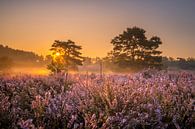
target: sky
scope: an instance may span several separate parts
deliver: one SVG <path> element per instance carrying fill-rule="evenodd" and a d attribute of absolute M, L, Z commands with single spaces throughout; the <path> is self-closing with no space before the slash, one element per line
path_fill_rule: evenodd
<path fill-rule="evenodd" d="M 112 50 L 112 46 L 110 42 L 114 37 L 122 33 L 126 28 L 135 26 L 140 27 L 146 30 L 146 34 L 149 38 L 152 36 L 159 36 L 163 43 L 160 47 L 164 56 L 177 57 L 195 57 L 195 0 L 0 0 L 0 44 L 7 45 L 10 47 L 20 49 L 31 51 L 43 55 L 47 55 L 54 40 L 66 40 L 70 39 L 74 41 L 83 48 L 83 56 L 98 57 L 102 57 L 106 56 L 108 52 Z"/>

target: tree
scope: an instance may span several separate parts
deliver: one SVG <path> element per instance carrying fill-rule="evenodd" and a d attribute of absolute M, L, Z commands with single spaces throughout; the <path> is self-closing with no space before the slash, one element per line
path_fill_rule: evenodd
<path fill-rule="evenodd" d="M 55 40 L 50 50 L 52 51 L 52 57 L 51 64 L 48 65 L 48 69 L 55 73 L 64 72 L 68 72 L 69 69 L 73 70 L 77 69 L 77 65 L 82 65 L 83 57 L 80 55 L 83 54 L 79 51 L 83 48 L 81 46 L 74 44 L 76 43 L 70 40 L 66 41 L 63 41 Z"/>
<path fill-rule="evenodd" d="M 144 68 L 152 67 L 153 68 L 159 68 L 162 64 L 162 57 L 159 55 L 163 52 L 156 50 L 162 42 L 161 42 L 160 38 L 156 36 L 152 37 L 149 40 L 145 35 L 146 30 L 136 27 L 132 27 L 134 28 L 128 28 L 121 34 L 117 36 L 112 39 L 111 44 L 114 46 L 112 51 L 109 54 L 108 52 L 109 57 L 111 57 L 114 63 L 118 64 L 120 66 L 125 67 Z"/>

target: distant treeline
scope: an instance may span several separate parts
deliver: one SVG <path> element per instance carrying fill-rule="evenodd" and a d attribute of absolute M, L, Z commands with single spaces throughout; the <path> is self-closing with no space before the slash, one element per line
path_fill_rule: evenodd
<path fill-rule="evenodd" d="M 43 56 L 40 56 L 32 52 L 25 51 L 21 50 L 15 49 L 10 48 L 7 46 L 0 45 L 0 56 L 3 57 L 8 57 L 12 59 L 12 60 L 23 61 L 35 61 L 39 60 L 41 61 L 43 60 Z"/>
<path fill-rule="evenodd" d="M 43 56 L 40 56 L 32 52 L 25 51 L 16 49 L 13 49 L 7 46 L 0 45 L 0 71 L 5 70 L 7 71 L 8 70 L 13 67 L 34 67 L 45 66 L 50 62 L 52 57 L 49 55 L 44 58 Z M 101 58 L 97 57 L 97 58 L 84 57 L 84 60 L 81 67 L 82 67 L 82 70 L 91 72 L 98 71 L 100 66 L 102 65 L 103 69 L 103 71 L 124 72 L 132 71 L 130 66 L 129 69 L 125 69 L 124 67 L 120 67 L 116 64 L 113 63 L 109 58 L 105 57 L 106 58 Z M 170 57 L 163 57 L 162 59 L 163 69 L 174 69 L 191 70 L 195 70 L 195 59 L 193 58 L 179 58 L 175 59 Z"/>
<path fill-rule="evenodd" d="M 184 59 L 186 58 L 177 58 L 175 59 L 171 57 L 163 57 L 162 60 L 162 65 L 163 63 L 162 69 L 179 70 L 179 69 L 182 70 L 195 70 L 195 58 L 189 58 L 191 57 Z M 116 64 L 114 64 L 111 60 L 110 62 L 109 58 L 101 58 L 103 59 L 96 57 L 98 58 L 95 58 L 85 57 L 83 64 L 85 67 L 88 66 L 87 68 L 92 68 L 92 66 L 96 66 L 96 68 L 99 64 L 99 68 L 102 64 L 103 66 L 104 71 L 122 72 L 124 72 L 134 71 L 135 70 L 130 68 L 132 67 L 129 67 L 129 69 L 125 69 L 124 67 L 120 67 Z"/>
<path fill-rule="evenodd" d="M 27 67 L 30 66 L 28 67 L 39 66 L 45 64 L 45 61 L 43 56 L 40 56 L 32 52 L 25 51 L 11 48 L 7 46 L 0 45 L 0 68 L 6 69 L 12 67 L 25 67 L 23 66 Z"/>
<path fill-rule="evenodd" d="M 192 58 L 190 57 L 186 59 L 184 58 L 179 58 L 175 59 L 171 57 L 167 58 L 169 57 L 163 57 L 163 64 L 165 68 L 171 68 L 169 69 L 173 68 L 187 70 L 195 70 L 195 58 Z"/>

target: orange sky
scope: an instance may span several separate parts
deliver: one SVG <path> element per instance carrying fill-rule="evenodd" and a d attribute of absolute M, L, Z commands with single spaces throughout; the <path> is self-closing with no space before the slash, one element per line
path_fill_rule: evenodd
<path fill-rule="evenodd" d="M 113 37 L 119 34 L 128 27 L 138 26 L 144 28 L 147 32 L 148 36 L 156 35 L 162 38 L 163 44 L 160 49 L 163 51 L 163 55 L 166 55 L 174 57 L 195 57 L 195 18 L 193 14 L 195 8 L 189 0 L 189 3 L 183 3 L 179 0 L 178 3 L 170 2 L 167 1 L 163 3 L 150 0 L 148 3 L 123 0 L 121 2 L 113 0 L 113 2 L 105 1 L 83 1 L 85 0 L 77 1 L 60 0 L 52 1 L 41 1 L 35 0 L 31 1 L 19 0 L 11 1 L 2 0 L 0 3 L 0 43 L 15 48 L 33 51 L 39 54 L 47 55 L 49 50 L 49 49 L 54 40 L 65 40 L 70 39 L 76 42 L 83 47 L 83 55 L 94 57 L 98 56 L 103 57 L 112 49 L 110 42 Z"/>

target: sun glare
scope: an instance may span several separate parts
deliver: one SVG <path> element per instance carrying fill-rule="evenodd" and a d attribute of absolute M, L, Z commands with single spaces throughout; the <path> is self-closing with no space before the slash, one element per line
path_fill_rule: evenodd
<path fill-rule="evenodd" d="M 58 52 L 57 51 L 56 56 L 60 56 L 60 53 Z"/>

